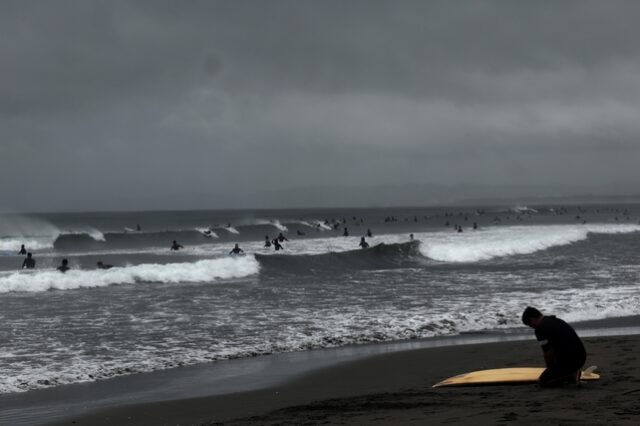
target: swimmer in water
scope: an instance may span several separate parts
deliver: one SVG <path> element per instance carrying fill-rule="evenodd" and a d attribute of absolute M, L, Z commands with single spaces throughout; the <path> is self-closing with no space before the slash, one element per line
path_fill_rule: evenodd
<path fill-rule="evenodd" d="M 239 244 L 235 244 L 234 248 L 229 252 L 230 255 L 233 254 L 237 255 L 244 252 L 239 246 Z"/>
<path fill-rule="evenodd" d="M 285 248 L 280 244 L 280 243 L 278 239 L 277 238 L 272 241 L 274 247 L 276 251 L 278 251 Z"/>
<path fill-rule="evenodd" d="M 265 238 L 265 242 L 264 247 L 268 248 L 272 245 L 268 235 L 266 235 Z"/>
<path fill-rule="evenodd" d="M 57 267 L 57 270 L 63 273 L 64 273 L 70 269 L 71 269 L 68 265 L 68 261 L 66 258 L 61 260 L 61 265 Z"/>
<path fill-rule="evenodd" d="M 98 261 L 97 264 L 98 269 L 109 269 L 113 267 L 113 265 L 109 264 L 105 264 L 101 261 Z"/>
<path fill-rule="evenodd" d="M 25 250 L 25 245 L 23 244 L 22 243 L 20 251 L 17 253 L 20 255 L 26 255 L 27 253 L 26 248 Z"/>
<path fill-rule="evenodd" d="M 173 240 L 170 250 L 175 251 L 177 251 L 184 248 L 182 245 L 178 244 L 176 240 Z"/>

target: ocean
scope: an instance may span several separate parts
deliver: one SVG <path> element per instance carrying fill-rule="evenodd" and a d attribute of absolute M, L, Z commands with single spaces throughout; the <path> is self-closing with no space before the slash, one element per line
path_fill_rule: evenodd
<path fill-rule="evenodd" d="M 584 206 L 488 206 L 463 207 L 121 212 L 0 215 L 0 393 L 8 394 L 238 358 L 378 342 L 390 342 L 469 334 L 522 332 L 521 312 L 528 304 L 572 322 L 638 315 L 640 304 L 640 205 L 592 205 Z M 24 256 L 18 254 L 21 243 L 34 255 L 36 269 L 21 269 Z M 280 232 L 287 238 L 280 252 L 264 245 L 266 235 L 273 240 Z M 65 257 L 72 269 L 63 274 L 55 269 Z M 237 243 L 245 253 L 238 255 L 228 254 Z M 364 235 L 370 247 L 363 249 L 358 246 Z M 185 248 L 169 250 L 174 239 Z M 99 270 L 98 260 L 114 267 Z"/>

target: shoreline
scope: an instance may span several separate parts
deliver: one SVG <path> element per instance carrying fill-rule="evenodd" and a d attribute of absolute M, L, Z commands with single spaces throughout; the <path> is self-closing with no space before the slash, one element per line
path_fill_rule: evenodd
<path fill-rule="evenodd" d="M 462 345 L 480 347 L 500 342 L 505 343 L 532 340 L 532 334 L 524 327 L 520 332 L 512 334 L 471 334 L 427 339 L 360 345 L 300 352 L 284 353 L 257 357 L 223 361 L 207 364 L 113 378 L 101 381 L 62 386 L 54 388 L 0 396 L 0 403 L 5 408 L 0 415 L 0 423 L 17 424 L 39 424 L 40 419 L 46 418 L 61 423 L 73 417 L 81 417 L 104 410 L 111 410 L 133 404 L 150 404 L 161 401 L 187 400 L 237 394 L 241 392 L 261 391 L 297 380 L 301 377 L 329 368 L 337 368 L 348 363 L 366 362 L 367 359 L 390 354 L 441 348 L 456 348 Z M 600 336 L 622 334 L 640 334 L 640 316 L 593 321 L 574 324 L 581 336 Z M 469 370 L 463 368 L 454 374 Z M 455 354 L 459 349 L 450 349 Z"/>
<path fill-rule="evenodd" d="M 559 423 L 600 424 L 607 422 L 615 424 L 636 424 L 640 408 L 640 358 L 636 355 L 640 346 L 640 335 L 584 338 L 588 353 L 587 365 L 598 365 L 602 379 L 584 384 L 579 388 L 572 386 L 556 389 L 542 389 L 535 385 L 452 388 L 432 389 L 432 385 L 444 378 L 468 371 L 491 368 L 544 365 L 536 339 L 416 349 L 380 354 L 315 370 L 289 381 L 263 389 L 229 394 L 169 401 L 119 406 L 51 423 L 55 425 L 99 425 L 122 424 L 140 425 L 279 424 L 419 424 L 492 424 L 516 420 L 518 424 Z"/>

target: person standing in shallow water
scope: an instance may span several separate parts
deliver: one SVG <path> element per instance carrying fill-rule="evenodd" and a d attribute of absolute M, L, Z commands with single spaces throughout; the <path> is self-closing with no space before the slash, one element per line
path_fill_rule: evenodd
<path fill-rule="evenodd" d="M 365 237 L 361 237 L 361 242 L 360 240 L 359 246 L 363 249 L 365 249 L 369 247 L 369 244 L 366 242 Z"/>
<path fill-rule="evenodd" d="M 22 244 L 19 253 L 18 251 L 18 255 L 26 255 L 27 253 L 26 249 L 24 244 Z"/>
<path fill-rule="evenodd" d="M 57 270 L 63 273 L 64 273 L 70 269 L 70 268 L 68 265 L 68 261 L 66 258 L 61 260 L 61 265 L 57 267 Z"/>
<path fill-rule="evenodd" d="M 582 342 L 573 328 L 562 320 L 551 315 L 547 317 L 534 307 L 527 307 L 522 315 L 522 322 L 535 330 L 536 337 L 543 351 L 546 368 L 539 378 L 539 384 L 544 387 L 553 387 L 568 383 L 579 384 L 581 370 L 586 360 L 586 351 Z"/>
<path fill-rule="evenodd" d="M 35 267 L 35 261 L 32 256 L 32 254 L 33 253 L 29 252 L 24 260 L 22 265 L 22 269 L 34 269 Z"/>

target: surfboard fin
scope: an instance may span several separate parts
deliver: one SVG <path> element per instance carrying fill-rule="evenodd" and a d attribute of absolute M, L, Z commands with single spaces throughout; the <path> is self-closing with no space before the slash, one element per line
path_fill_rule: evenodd
<path fill-rule="evenodd" d="M 582 372 L 588 374 L 589 374 L 594 372 L 598 367 L 594 365 L 587 368 Z"/>

